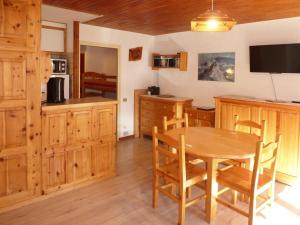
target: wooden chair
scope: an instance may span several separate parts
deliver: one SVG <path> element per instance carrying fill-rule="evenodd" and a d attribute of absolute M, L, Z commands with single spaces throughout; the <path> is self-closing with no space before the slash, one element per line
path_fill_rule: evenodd
<path fill-rule="evenodd" d="M 253 173 L 251 170 L 237 166 L 235 166 L 219 171 L 217 181 L 221 185 L 226 187 L 218 193 L 220 195 L 228 190 L 234 190 L 249 196 L 250 200 L 249 208 L 248 212 L 244 211 L 232 204 L 218 197 L 217 201 L 222 204 L 247 217 L 248 217 L 248 225 L 253 225 L 256 213 L 266 206 L 267 204 L 271 205 L 274 200 L 275 174 L 277 154 L 280 145 L 281 139 L 281 135 L 277 135 L 276 142 L 272 142 L 266 145 L 261 141 L 258 142 L 257 147 L 255 158 L 254 168 Z M 257 200 L 258 198 L 262 200 L 262 202 L 257 208 Z M 267 192 L 268 190 L 267 197 L 261 195 Z"/>
<path fill-rule="evenodd" d="M 173 118 L 168 121 L 166 116 L 163 117 L 163 132 L 165 132 L 171 129 L 179 128 L 184 127 L 189 127 L 188 113 L 184 113 L 184 117 L 180 119 L 174 118 Z M 195 158 L 191 156 L 187 156 L 187 160 L 192 164 L 196 165 L 197 164 L 203 163 L 204 161 L 200 159 Z"/>
<path fill-rule="evenodd" d="M 234 131 L 239 131 L 239 128 L 242 127 L 248 128 L 248 132 L 246 133 L 251 133 L 257 136 L 260 141 L 264 142 L 265 140 L 265 136 L 266 124 L 265 120 L 262 120 L 260 125 L 258 123 L 248 120 L 239 120 L 239 116 L 235 114 L 234 119 Z M 224 164 L 229 165 L 236 165 L 241 166 L 246 168 L 250 168 L 250 159 L 239 159 L 235 160 L 229 160 L 224 162 Z M 259 131 L 259 134 L 257 134 L 257 131 Z M 255 131 L 256 129 L 256 132 L 252 132 Z"/>
<path fill-rule="evenodd" d="M 205 194 L 199 195 L 188 199 L 186 193 L 187 189 L 200 184 L 207 179 L 207 174 L 205 168 L 197 167 L 187 163 L 185 159 L 185 139 L 184 135 L 179 135 L 179 140 L 175 140 L 163 134 L 157 133 L 157 127 L 153 127 L 153 207 L 158 208 L 158 193 L 160 192 L 173 200 L 179 204 L 179 217 L 178 224 L 183 225 L 185 221 L 185 209 L 193 204 L 197 203 L 207 195 Z M 176 184 L 177 192 L 172 192 L 172 185 Z M 178 151 L 174 152 L 169 151 L 170 148 L 174 148 Z M 162 178 L 169 181 L 168 183 L 162 182 Z M 160 160 L 163 158 L 167 158 L 170 160 Z"/>
<path fill-rule="evenodd" d="M 171 129 L 179 128 L 184 127 L 189 127 L 188 118 L 188 114 L 186 113 L 184 113 L 184 117 L 180 119 L 174 118 L 173 118 L 169 120 L 168 121 L 166 116 L 163 117 L 163 130 L 164 132 L 170 130 L 169 128 L 171 125 Z"/>

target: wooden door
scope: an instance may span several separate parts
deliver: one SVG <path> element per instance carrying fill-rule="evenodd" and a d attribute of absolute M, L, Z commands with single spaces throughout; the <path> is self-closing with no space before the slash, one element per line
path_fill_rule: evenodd
<path fill-rule="evenodd" d="M 82 181 L 89 179 L 91 176 L 91 146 L 89 145 L 82 144 L 82 145 L 75 147 L 71 147 L 66 149 L 66 175 L 67 183 L 81 182 Z"/>
<path fill-rule="evenodd" d="M 92 126 L 92 115 L 91 108 L 86 108 L 81 109 L 75 109 L 68 113 L 68 143 L 71 144 L 76 145 L 82 143 L 86 143 L 91 140 Z"/>
<path fill-rule="evenodd" d="M 63 112 L 58 111 L 54 113 L 48 113 L 44 112 L 42 119 L 42 157 L 42 185 L 43 193 L 47 193 L 61 188 L 61 185 L 66 184 L 65 161 L 65 147 L 67 144 L 67 112 L 61 111 Z"/>
<path fill-rule="evenodd" d="M 112 140 L 108 141 L 106 141 L 94 144 L 92 148 L 92 176 L 100 177 L 103 176 L 107 176 L 112 175 L 115 171 L 115 167 L 116 149 L 116 141 Z"/>
<path fill-rule="evenodd" d="M 107 107 L 97 107 L 93 109 L 93 135 L 94 143 L 92 147 L 92 176 L 103 176 L 110 175 L 114 172 L 115 168 L 116 148 L 116 106 L 109 106 Z"/>
<path fill-rule="evenodd" d="M 39 194 L 40 183 L 39 170 L 40 160 L 39 156 L 40 150 L 40 109 L 39 111 L 40 100 L 39 95 L 27 92 L 29 85 L 32 91 L 40 91 L 40 86 L 35 85 L 39 83 L 39 74 L 37 70 L 37 61 L 32 59 L 37 57 L 33 54 L 29 54 L 14 52 L 6 52 L 0 51 L 0 162 L 1 166 L 0 179 L 0 207 L 7 206 L 31 197 L 33 195 Z"/>
<path fill-rule="evenodd" d="M 34 51 L 39 46 L 40 32 L 40 25 L 36 22 L 40 20 L 40 0 L 0 0 L 0 13 L 1 17 L 0 24 L 0 50 L 7 50 L 30 51 Z"/>
<path fill-rule="evenodd" d="M 116 110 L 115 106 L 104 106 L 102 107 L 97 107 L 93 108 L 93 140 L 98 142 L 106 140 L 107 138 L 111 139 L 111 138 L 115 139 L 116 135 Z"/>
<path fill-rule="evenodd" d="M 240 105 L 228 103 L 221 103 L 221 114 L 220 118 L 221 118 L 220 124 L 221 126 L 220 128 L 224 129 L 233 130 L 234 126 L 234 116 L 237 115 L 238 115 L 240 120 L 250 120 L 251 114 L 251 107 L 246 105 Z M 250 129 L 244 127 L 240 127 L 239 130 L 239 131 L 244 132 L 250 132 Z"/>
<path fill-rule="evenodd" d="M 281 135 L 282 133 L 282 142 L 278 154 L 278 158 L 277 171 L 284 174 L 292 176 L 296 178 L 298 170 L 299 152 L 299 113 L 295 112 L 287 112 L 281 111 L 283 112 L 279 112 L 279 119 L 278 130 Z"/>
<path fill-rule="evenodd" d="M 12 205 L 24 200 L 40 194 L 40 161 L 41 139 L 40 135 L 41 131 L 40 108 L 41 103 L 40 92 L 39 47 L 40 37 L 40 14 L 41 0 L 0 0 L 0 208 Z"/>

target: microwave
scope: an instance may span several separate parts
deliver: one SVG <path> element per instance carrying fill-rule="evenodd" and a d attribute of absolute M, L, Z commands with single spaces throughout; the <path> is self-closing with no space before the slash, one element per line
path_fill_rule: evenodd
<path fill-rule="evenodd" d="M 53 68 L 52 73 L 54 75 L 62 75 L 67 74 L 67 60 L 65 59 L 51 59 L 52 65 L 52 70 Z"/>

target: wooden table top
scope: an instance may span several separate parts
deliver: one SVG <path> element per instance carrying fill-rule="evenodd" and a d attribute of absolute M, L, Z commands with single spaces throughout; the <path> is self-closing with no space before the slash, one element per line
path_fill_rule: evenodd
<path fill-rule="evenodd" d="M 205 158 L 230 159 L 245 159 L 254 157 L 256 149 L 256 145 L 258 140 L 258 137 L 254 135 L 240 132 L 236 132 L 222 129 L 206 127 L 191 127 L 187 128 L 183 128 L 173 129 L 165 133 L 176 140 L 180 134 L 184 134 L 186 139 L 186 149 L 187 153 L 200 157 Z"/>

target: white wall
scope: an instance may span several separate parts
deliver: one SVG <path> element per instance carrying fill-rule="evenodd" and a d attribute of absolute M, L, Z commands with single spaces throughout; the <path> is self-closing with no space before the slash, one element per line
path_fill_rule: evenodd
<path fill-rule="evenodd" d="M 41 14 L 42 20 L 44 20 L 54 22 L 63 23 L 67 24 L 67 51 L 69 52 L 73 52 L 73 21 L 77 21 L 84 22 L 91 20 L 98 17 L 97 15 L 94 15 L 86 13 L 79 12 L 51 6 L 43 4 L 42 7 L 42 16 Z"/>
<path fill-rule="evenodd" d="M 150 62 L 151 60 L 151 53 L 153 50 L 154 37 L 152 36 L 117 30 L 81 24 L 80 27 L 80 41 L 85 42 L 91 42 L 93 43 L 118 45 L 120 48 L 120 72 L 119 70 L 120 87 L 121 93 L 119 93 L 121 98 L 119 117 L 119 136 L 124 136 L 133 134 L 134 128 L 134 89 L 142 89 L 153 84 L 153 73 Z M 128 61 L 129 52 L 129 48 L 133 48 L 143 46 L 143 53 L 142 60 L 138 61 Z"/>
<path fill-rule="evenodd" d="M 270 21 L 256 23 L 237 25 L 231 32 L 225 33 L 199 33 L 187 32 L 177 33 L 159 36 L 155 37 L 155 52 L 168 53 L 174 53 L 180 51 L 187 51 L 189 55 L 188 62 L 188 72 L 181 72 L 173 69 L 161 70 L 158 72 L 160 85 L 163 93 L 169 93 L 187 97 L 193 97 L 195 105 L 214 106 L 213 96 L 232 94 L 247 96 L 252 96 L 267 99 L 274 99 L 274 95 L 269 74 L 250 73 L 249 56 L 249 45 L 271 44 L 292 43 L 300 43 L 300 18 L 296 18 Z M 236 79 L 235 83 L 204 81 L 197 81 L 198 53 L 212 53 L 214 52 L 236 52 Z M 300 74 L 285 74 L 283 75 L 273 75 L 276 88 L 279 99 L 286 100 L 300 100 Z"/>
<path fill-rule="evenodd" d="M 112 48 L 108 48 L 89 46 L 81 46 L 81 53 L 85 53 L 85 71 L 88 72 L 92 72 L 103 73 L 107 75 L 117 75 L 118 73 L 118 60 L 117 49 Z"/>

